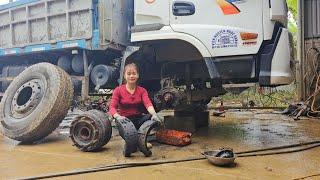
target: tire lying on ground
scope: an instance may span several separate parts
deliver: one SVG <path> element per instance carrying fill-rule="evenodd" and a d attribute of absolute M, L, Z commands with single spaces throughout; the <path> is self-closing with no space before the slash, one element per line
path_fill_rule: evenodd
<path fill-rule="evenodd" d="M 45 137 L 55 130 L 67 114 L 73 95 L 73 88 L 70 76 L 60 68 L 54 65 L 47 63 L 40 63 L 29 67 L 16 77 L 5 92 L 0 105 L 0 121 L 2 126 L 3 134 L 9 138 L 27 143 L 30 143 L 41 139 Z"/>
<path fill-rule="evenodd" d="M 70 130 L 70 137 L 76 147 L 85 152 L 89 152 L 96 151 L 100 150 L 103 146 L 107 144 L 111 138 L 112 134 L 111 117 L 105 113 L 97 110 L 91 110 L 83 113 L 75 117 L 71 125 Z"/>

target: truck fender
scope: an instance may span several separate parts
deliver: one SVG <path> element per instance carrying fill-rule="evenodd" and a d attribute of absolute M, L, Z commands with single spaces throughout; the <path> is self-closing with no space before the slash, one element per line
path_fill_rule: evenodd
<path fill-rule="evenodd" d="M 262 86 L 274 86 L 278 85 L 289 84 L 293 81 L 292 72 L 290 66 L 291 54 L 290 56 L 289 33 L 286 28 L 280 27 L 274 33 L 273 43 L 268 44 L 262 49 L 260 57 L 260 65 L 259 84 Z"/>
<path fill-rule="evenodd" d="M 194 46 L 200 53 L 204 58 L 206 57 L 210 57 L 212 56 L 204 44 L 199 40 L 193 36 L 185 33 L 176 32 L 171 29 L 171 27 L 166 26 L 161 29 L 162 30 L 154 31 L 132 33 L 131 40 L 133 42 L 151 41 L 164 40 L 174 40 L 174 39 L 186 41 L 187 42 Z"/>

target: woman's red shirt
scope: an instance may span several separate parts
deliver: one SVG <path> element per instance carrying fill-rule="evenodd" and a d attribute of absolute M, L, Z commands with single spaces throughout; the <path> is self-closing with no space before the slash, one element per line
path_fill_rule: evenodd
<path fill-rule="evenodd" d="M 114 89 L 109 108 L 109 114 L 113 116 L 116 112 L 123 116 L 130 118 L 131 117 L 139 116 L 143 113 L 146 113 L 146 109 L 153 105 L 148 95 L 148 93 L 146 89 L 142 87 L 138 86 L 136 88 L 133 94 L 130 94 L 127 89 L 125 85 L 122 85 Z"/>

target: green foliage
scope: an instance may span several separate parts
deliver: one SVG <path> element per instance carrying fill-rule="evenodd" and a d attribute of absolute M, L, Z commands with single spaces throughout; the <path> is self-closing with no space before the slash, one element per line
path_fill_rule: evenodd
<path fill-rule="evenodd" d="M 297 20 L 298 15 L 297 4 L 297 0 L 287 0 L 287 2 L 289 10 L 293 15 L 295 20 Z"/>
<path fill-rule="evenodd" d="M 289 22 L 288 24 L 288 28 L 291 33 L 296 34 L 297 32 L 297 28 L 296 24 Z"/>
<path fill-rule="evenodd" d="M 217 106 L 221 100 L 225 102 L 225 105 L 230 106 L 243 106 L 245 107 L 249 105 L 249 101 L 253 101 L 255 104 L 255 106 L 262 107 L 286 107 L 290 104 L 294 102 L 297 96 L 295 88 L 289 88 L 285 90 L 283 88 L 282 90 L 275 88 L 266 88 L 260 91 L 258 87 L 252 87 L 248 89 L 239 94 L 228 93 L 218 98 L 213 98 L 212 104 L 213 106 Z"/>
<path fill-rule="evenodd" d="M 296 23 L 298 19 L 298 15 L 297 0 L 286 0 L 287 2 L 288 7 L 291 14 L 292 15 L 288 22 L 288 28 L 292 36 L 291 41 L 293 48 L 293 56 L 296 57 L 297 39 L 297 32 L 298 30 L 297 25 Z"/>

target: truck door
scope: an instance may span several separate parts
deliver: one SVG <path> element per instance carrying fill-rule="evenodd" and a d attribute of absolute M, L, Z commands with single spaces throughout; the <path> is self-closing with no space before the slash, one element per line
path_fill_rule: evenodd
<path fill-rule="evenodd" d="M 134 9 L 135 7 L 135 25 L 142 27 L 142 29 L 149 28 L 157 24 L 165 26 L 165 25 L 169 25 L 169 10 L 168 6 L 169 4 L 169 0 L 135 0 Z"/>
<path fill-rule="evenodd" d="M 256 54 L 263 40 L 262 11 L 264 0 L 170 0 L 170 25 L 174 31 L 188 34 L 200 40 L 207 48 L 210 52 L 212 56 L 228 56 L 233 55 Z"/>

